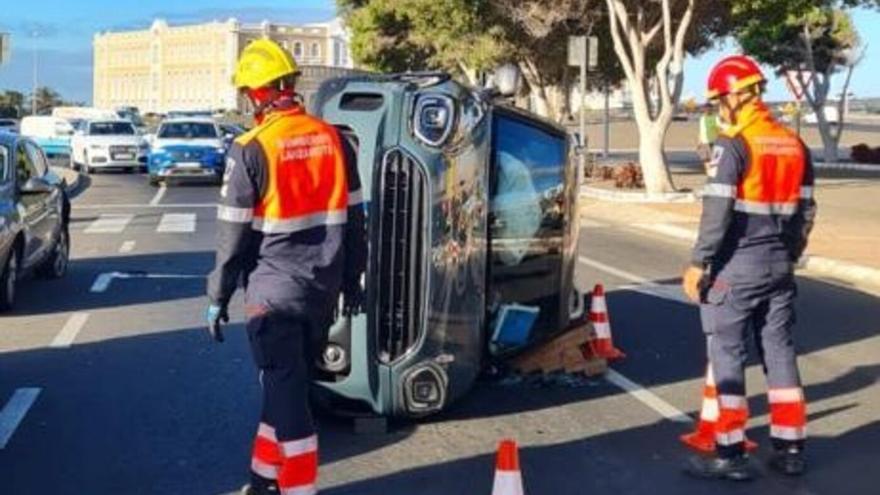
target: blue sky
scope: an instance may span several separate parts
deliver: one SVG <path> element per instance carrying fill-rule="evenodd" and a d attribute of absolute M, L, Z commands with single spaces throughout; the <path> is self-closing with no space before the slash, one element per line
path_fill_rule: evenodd
<path fill-rule="evenodd" d="M 150 0 L 118 0 L 111 2 L 104 0 L 40 0 L 34 3 L 8 0 L 4 1 L 3 14 L 0 18 L 0 31 L 13 33 L 13 55 L 10 64 L 0 67 L 0 89 L 15 89 L 29 93 L 32 82 L 33 50 L 37 48 L 40 82 L 56 89 L 67 99 L 89 102 L 91 98 L 91 42 L 93 33 L 104 30 L 144 28 L 156 17 L 162 17 L 172 23 L 187 23 L 234 17 L 247 22 L 258 22 L 263 19 L 282 22 L 311 22 L 329 19 L 334 15 L 335 3 L 331 0 L 257 0 L 253 2 L 222 0 Z M 880 88 L 875 82 L 880 66 L 880 12 L 861 10 L 854 15 L 857 27 L 867 47 L 866 56 L 854 74 L 851 89 L 857 96 L 880 96 Z M 736 45 L 729 43 L 686 62 L 685 96 L 702 97 L 705 77 L 714 61 L 725 54 L 736 51 Z M 776 80 L 769 85 L 769 98 L 775 100 L 788 98 L 783 82 Z M 33 31 L 40 33 L 36 40 L 29 37 Z"/>

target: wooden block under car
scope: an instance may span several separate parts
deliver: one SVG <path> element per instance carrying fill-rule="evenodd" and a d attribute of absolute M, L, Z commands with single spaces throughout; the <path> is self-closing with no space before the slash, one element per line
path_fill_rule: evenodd
<path fill-rule="evenodd" d="M 584 350 L 593 336 L 592 326 L 588 323 L 585 324 L 574 328 L 535 349 L 524 354 L 512 360 L 511 365 L 521 373 L 526 374 L 537 372 L 547 374 L 564 370 L 567 373 L 583 373 L 590 376 L 604 373 L 607 369 L 607 360 L 586 355 Z"/>

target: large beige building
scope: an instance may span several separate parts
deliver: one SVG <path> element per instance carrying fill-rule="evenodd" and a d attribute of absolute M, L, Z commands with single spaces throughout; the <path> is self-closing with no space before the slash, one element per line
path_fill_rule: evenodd
<path fill-rule="evenodd" d="M 234 19 L 226 21 L 184 26 L 169 26 L 164 20 L 156 20 L 148 30 L 100 33 L 94 36 L 94 107 L 111 109 L 122 106 L 136 106 L 143 112 L 163 113 L 174 110 L 239 110 L 241 102 L 231 80 L 238 55 L 249 42 L 260 37 L 270 37 L 285 46 L 305 69 L 306 77 L 311 73 L 328 74 L 326 67 L 345 69 L 352 67 L 347 33 L 339 18 L 326 23 L 297 26 L 264 22 L 258 25 L 244 25 Z"/>

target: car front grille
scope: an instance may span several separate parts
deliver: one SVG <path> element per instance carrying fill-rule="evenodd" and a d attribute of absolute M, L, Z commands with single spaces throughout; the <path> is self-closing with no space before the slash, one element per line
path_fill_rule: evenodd
<path fill-rule="evenodd" d="M 137 154 L 138 148 L 135 146 L 116 145 L 112 145 L 108 148 L 111 154 Z"/>
<path fill-rule="evenodd" d="M 170 155 L 172 159 L 180 161 L 193 160 L 199 160 L 203 155 L 203 151 L 193 150 L 189 150 L 185 151 L 171 151 Z"/>
<path fill-rule="evenodd" d="M 376 314 L 378 359 L 387 363 L 394 361 L 405 354 L 418 342 L 422 328 L 422 316 L 424 309 L 424 287 L 426 254 L 425 225 L 428 208 L 427 177 L 424 171 L 414 159 L 398 150 L 393 150 L 386 155 L 380 169 L 374 197 L 379 198 L 378 211 L 378 232 L 376 256 Z"/>

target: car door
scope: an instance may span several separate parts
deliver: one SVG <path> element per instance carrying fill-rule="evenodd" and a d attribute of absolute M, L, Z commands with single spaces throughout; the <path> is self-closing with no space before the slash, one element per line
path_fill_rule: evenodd
<path fill-rule="evenodd" d="M 53 245 L 61 222 L 60 191 L 59 187 L 51 187 L 50 192 L 33 195 L 38 199 L 38 206 L 40 210 L 39 221 L 37 227 L 41 240 L 48 248 Z M 48 180 L 49 162 L 43 150 L 32 142 L 26 140 L 25 145 L 29 157 L 34 166 L 34 170 L 37 178 Z"/>
<path fill-rule="evenodd" d="M 490 314 L 490 351 L 501 354 L 527 345 L 559 330 L 561 323 L 563 254 L 563 246 L 566 227 L 564 189 L 567 158 L 567 137 L 552 128 L 513 113 L 496 111 L 493 116 L 493 144 L 490 180 L 490 261 L 489 268 Z"/>
<path fill-rule="evenodd" d="M 24 266 L 32 266 L 40 261 L 49 247 L 51 216 L 50 208 L 47 207 L 50 195 L 46 193 L 32 194 L 22 194 L 22 188 L 32 178 L 39 178 L 45 175 L 44 163 L 38 160 L 42 156 L 35 144 L 22 140 L 17 143 L 15 156 L 17 196 L 17 206 L 25 235 Z"/>

